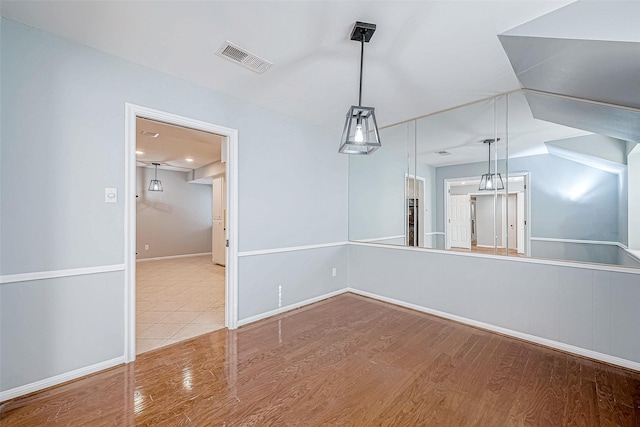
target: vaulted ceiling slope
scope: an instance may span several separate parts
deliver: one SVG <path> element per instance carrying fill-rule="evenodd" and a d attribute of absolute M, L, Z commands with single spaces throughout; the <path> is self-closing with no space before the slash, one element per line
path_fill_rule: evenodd
<path fill-rule="evenodd" d="M 527 89 L 526 95 L 534 117 L 634 142 L 640 142 L 640 24 L 640 1 L 579 1 L 505 32 L 499 36 L 519 81 L 523 88 Z"/>
<path fill-rule="evenodd" d="M 323 1 L 21 1 L 1 1 L 2 16 L 72 40 L 142 65 L 310 123 L 335 129 L 339 136 L 347 109 L 358 101 L 359 44 L 348 39 L 353 25 L 358 20 L 377 24 L 377 31 L 365 50 L 363 104 L 375 107 L 379 124 L 383 126 L 442 110 L 519 88 L 519 84 L 497 37 L 502 32 L 562 7 L 569 1 Z M 214 53 L 227 40 L 275 64 L 266 73 L 259 74 L 219 57 Z"/>

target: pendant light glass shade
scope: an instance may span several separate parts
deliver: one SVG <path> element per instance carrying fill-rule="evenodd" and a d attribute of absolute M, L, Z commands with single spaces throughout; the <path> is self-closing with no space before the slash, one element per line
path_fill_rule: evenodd
<path fill-rule="evenodd" d="M 161 182 L 157 177 L 157 169 L 160 164 L 158 163 L 152 163 L 155 167 L 155 178 L 150 181 L 150 184 L 148 190 L 151 191 L 156 191 L 161 192 L 163 191 L 163 187 Z"/>
<path fill-rule="evenodd" d="M 493 174 L 490 173 L 482 175 L 480 183 L 479 190 L 504 190 L 504 184 L 500 173 Z"/>
<path fill-rule="evenodd" d="M 345 154 L 370 154 L 382 146 L 380 141 L 374 109 L 370 107 L 352 106 L 347 113 L 346 120 L 342 136 L 342 142 L 338 152 Z"/>
<path fill-rule="evenodd" d="M 362 106 L 362 92 L 364 49 L 364 44 L 369 42 L 376 29 L 376 25 L 368 23 L 356 22 L 351 35 L 350 40 L 361 42 L 360 70 L 359 101 L 358 106 L 351 106 L 346 115 L 346 119 L 342 135 L 339 153 L 348 154 L 369 155 L 382 146 L 380 140 L 374 109 L 375 108 Z"/>

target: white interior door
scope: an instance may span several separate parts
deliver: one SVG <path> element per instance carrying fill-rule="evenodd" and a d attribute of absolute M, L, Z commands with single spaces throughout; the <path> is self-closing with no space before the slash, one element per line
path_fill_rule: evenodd
<path fill-rule="evenodd" d="M 450 195 L 450 207 L 449 212 L 450 214 L 449 223 L 451 248 L 452 247 L 471 249 L 470 204 L 470 195 Z"/>
<path fill-rule="evenodd" d="M 212 236 L 212 261 L 217 264 L 226 265 L 226 228 L 225 224 L 226 220 L 225 208 L 226 204 L 225 199 L 225 190 L 224 177 L 214 178 L 212 184 L 212 202 L 213 207 Z"/>

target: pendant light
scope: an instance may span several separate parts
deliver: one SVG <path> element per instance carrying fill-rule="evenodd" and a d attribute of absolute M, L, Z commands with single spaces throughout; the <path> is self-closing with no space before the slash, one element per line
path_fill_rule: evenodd
<path fill-rule="evenodd" d="M 496 139 L 487 139 L 482 142 L 488 145 L 488 150 L 489 154 L 488 163 L 488 173 L 482 175 L 479 187 L 479 190 L 483 191 L 484 190 L 491 191 L 496 190 L 503 190 L 504 186 L 502 178 L 500 173 L 491 174 L 491 144 L 496 142 Z M 497 137 L 497 141 L 501 139 Z"/>
<path fill-rule="evenodd" d="M 346 115 L 346 120 L 342 136 L 339 152 L 345 154 L 360 154 L 367 155 L 372 153 L 381 146 L 377 124 L 373 107 L 366 107 L 362 106 L 362 88 L 364 44 L 369 42 L 376 29 L 376 25 L 368 23 L 356 22 L 352 31 L 350 39 L 361 43 L 360 74 L 359 99 L 358 106 L 351 106 Z"/>
<path fill-rule="evenodd" d="M 158 163 L 153 163 L 151 164 L 155 166 L 155 178 L 150 181 L 150 184 L 148 190 L 151 191 L 156 191 L 161 192 L 163 191 L 163 187 L 161 182 L 157 177 L 157 169 L 160 164 Z"/>

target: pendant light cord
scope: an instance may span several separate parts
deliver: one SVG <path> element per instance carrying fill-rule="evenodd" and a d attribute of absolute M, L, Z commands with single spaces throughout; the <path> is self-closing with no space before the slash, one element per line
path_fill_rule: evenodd
<path fill-rule="evenodd" d="M 362 31 L 361 38 L 361 54 L 360 69 L 360 73 L 359 94 L 359 101 L 358 106 L 361 107 L 362 105 L 362 88 L 363 72 L 363 68 L 364 46 L 364 39 L 365 35 Z"/>
<path fill-rule="evenodd" d="M 488 142 L 488 168 L 489 178 L 491 175 L 491 142 Z"/>

